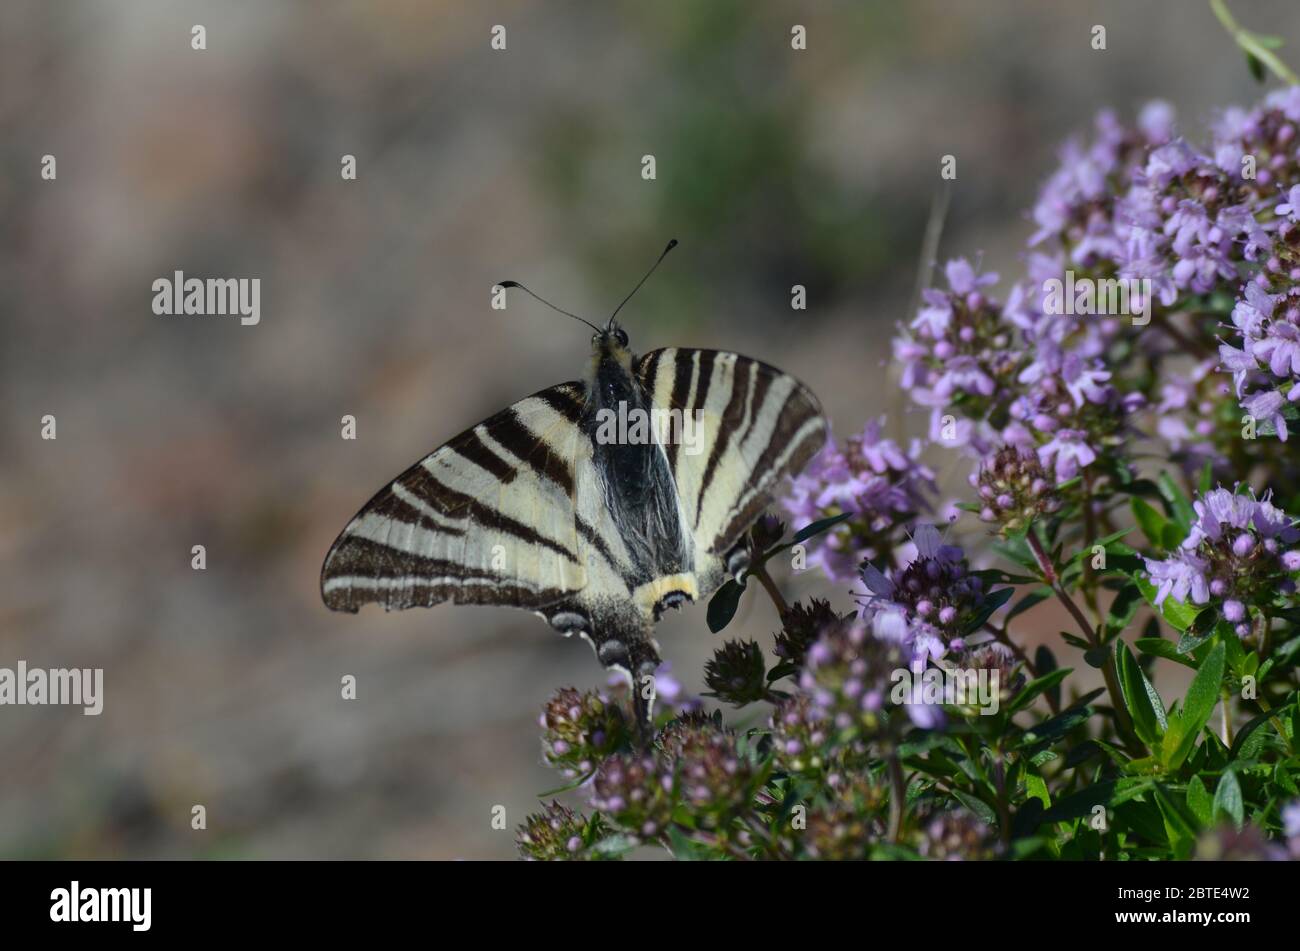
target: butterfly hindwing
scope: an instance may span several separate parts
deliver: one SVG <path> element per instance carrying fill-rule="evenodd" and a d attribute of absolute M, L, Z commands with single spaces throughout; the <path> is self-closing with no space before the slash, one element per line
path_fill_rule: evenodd
<path fill-rule="evenodd" d="M 519 402 L 449 441 L 402 474 L 361 509 L 334 543 L 322 567 L 322 593 L 329 608 L 352 611 L 371 601 L 391 610 L 444 602 L 502 604 L 539 610 L 571 597 L 588 583 L 575 512 L 577 461 L 587 447 L 580 425 L 585 403 L 585 387 L 576 381 L 549 388 Z"/>
<path fill-rule="evenodd" d="M 702 597 L 721 584 L 721 561 L 742 539 L 749 526 L 766 509 L 777 486 L 787 476 L 799 471 L 824 444 L 828 428 L 815 395 L 795 378 L 757 360 L 723 351 L 668 348 L 644 354 L 634 367 L 637 378 L 652 407 L 694 415 L 700 425 L 695 446 L 684 440 L 666 446 L 682 518 L 693 541 Z"/>

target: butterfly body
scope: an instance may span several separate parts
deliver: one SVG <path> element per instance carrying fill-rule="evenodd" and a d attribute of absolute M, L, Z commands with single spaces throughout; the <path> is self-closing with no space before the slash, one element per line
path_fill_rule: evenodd
<path fill-rule="evenodd" d="M 720 351 L 663 349 L 634 358 L 625 333 L 612 322 L 593 337 L 592 359 L 586 380 L 560 384 L 526 398 L 456 437 L 407 470 L 362 509 L 333 544 L 322 569 L 322 596 L 332 610 L 354 611 L 369 601 L 396 610 L 446 601 L 511 605 L 535 611 L 565 636 L 575 633 L 590 641 L 601 664 L 637 679 L 651 675 L 661 662 L 652 629 L 664 609 L 703 599 L 747 565 L 744 538 L 782 478 L 801 468 L 824 443 L 827 426 L 812 392 L 789 376 L 755 360 Z"/>

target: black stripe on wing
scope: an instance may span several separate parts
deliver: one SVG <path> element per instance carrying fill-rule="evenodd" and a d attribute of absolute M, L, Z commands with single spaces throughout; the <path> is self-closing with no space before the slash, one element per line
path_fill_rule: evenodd
<path fill-rule="evenodd" d="M 764 446 L 748 446 L 748 471 L 740 481 L 742 486 L 736 498 L 728 500 L 725 523 L 706 547 L 715 554 L 726 554 L 768 506 L 781 479 L 799 472 L 825 443 L 827 429 L 818 400 L 808 388 L 780 370 L 752 358 L 715 351 L 678 349 L 653 351 L 640 358 L 636 367 L 637 379 L 653 405 L 670 407 L 688 414 L 704 407 L 711 394 L 719 404 L 721 394 L 711 392 L 710 378 L 716 363 L 734 359 L 730 380 L 730 389 L 716 424 L 720 427 L 706 460 L 672 457 L 674 479 L 679 475 L 679 465 L 703 465 L 695 508 L 697 529 L 705 513 L 704 504 L 730 449 L 740 450 L 757 426 L 771 414 L 777 417 Z M 656 391 L 664 360 L 673 360 L 669 393 Z M 773 390 L 778 381 L 789 381 L 789 391 L 782 397 Z"/>
<path fill-rule="evenodd" d="M 371 499 L 334 542 L 322 566 L 321 586 L 324 603 L 333 610 L 356 611 L 362 604 L 376 602 L 391 610 L 443 602 L 499 604 L 538 609 L 575 594 L 576 587 L 557 588 L 491 568 L 483 553 L 492 535 L 502 536 L 512 544 L 533 550 L 552 567 L 559 560 L 577 566 L 577 552 L 570 546 L 576 535 L 574 462 L 548 441 L 548 434 L 530 430 L 518 409 L 526 406 L 545 420 L 547 406 L 567 422 L 566 432 L 576 434 L 586 390 L 582 384 L 575 382 L 548 388 L 465 431 L 411 467 Z M 499 508 L 502 493 L 541 490 L 538 481 L 519 481 L 523 472 L 554 485 L 555 491 L 539 496 L 539 508 L 565 498 L 565 509 L 543 523 L 570 529 L 566 538 L 557 538 Z M 457 481 L 458 489 L 443 480 L 462 469 L 476 474 Z M 472 551 L 473 564 L 447 555 Z M 483 485 L 475 494 L 460 490 L 477 480 Z"/>
<path fill-rule="evenodd" d="M 828 430 L 819 405 L 809 390 L 798 384 L 782 405 L 777 424 L 753 470 L 752 481 L 748 495 L 742 495 L 742 503 L 712 544 L 711 550 L 718 555 L 727 552 L 770 505 L 773 492 L 784 478 L 798 473 L 817 453 L 827 440 Z"/>
<path fill-rule="evenodd" d="M 353 584 L 324 591 L 325 603 L 333 610 L 355 612 L 365 603 L 379 603 L 392 610 L 421 606 L 429 607 L 448 600 L 461 604 L 500 604 L 530 608 L 546 607 L 571 596 L 573 592 L 529 586 L 490 571 L 476 570 L 457 562 L 426 557 L 399 550 L 363 537 L 345 535 L 331 551 L 329 579 L 355 579 Z"/>

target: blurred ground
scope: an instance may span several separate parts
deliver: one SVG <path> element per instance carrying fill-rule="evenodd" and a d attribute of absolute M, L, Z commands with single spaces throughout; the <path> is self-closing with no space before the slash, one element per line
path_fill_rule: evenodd
<path fill-rule="evenodd" d="M 940 255 L 981 255 L 984 266 L 1013 277 L 1029 227 L 1023 216 L 1063 137 L 1108 105 L 1127 115 L 1151 97 L 1174 102 L 1184 128 L 1200 129 L 1219 107 L 1258 97 L 1241 59 L 1205 6 L 1194 2 L 1035 4 L 1027 2 L 791 3 L 227 3 L 8 0 L 0 19 L 0 665 L 105 667 L 106 712 L 96 719 L 69 708 L 0 707 L 0 856 L 511 857 L 513 833 L 490 828 L 491 806 L 505 804 L 511 830 L 556 778 L 538 765 L 536 713 L 554 686 L 602 679 L 587 647 L 560 640 L 529 615 L 490 608 L 333 616 L 321 606 L 316 581 L 326 546 L 368 496 L 427 450 L 508 402 L 583 371 L 588 335 L 537 305 L 490 310 L 489 286 L 507 276 L 591 317 L 604 316 L 674 235 L 683 245 L 624 313 L 635 346 L 723 346 L 773 361 L 815 386 L 842 433 L 896 404 L 886 366 L 893 323 L 906 317 L 941 154 L 956 155 L 959 171 Z M 151 282 L 178 268 L 190 275 L 262 278 L 262 322 L 153 316 Z M 699 607 L 664 623 L 659 640 L 690 690 L 712 645 Z M 1291 0 L 1234 4 L 1242 23 L 1300 45 L 1300 11 Z M 773 621 L 757 601 L 735 631 L 766 639 Z M 1059 626 L 1049 613 L 1026 617 L 1026 638 L 1052 637 Z M 789 310 L 791 284 L 808 286 L 808 311 Z M 358 181 L 340 180 L 342 154 L 358 156 Z M 192 804 L 207 806 L 207 832 L 189 830 Z M 339 439 L 342 414 L 357 416 L 359 440 Z M 357 675 L 359 700 L 339 699 L 342 675 Z M 955 492 L 965 466 L 936 456 Z M 790 50 L 791 24 L 807 26 L 808 50 Z M 1107 51 L 1089 48 L 1091 25 L 1107 25 Z M 45 413 L 58 417 L 58 441 L 38 438 Z M 208 570 L 190 570 L 191 545 L 207 546 Z M 488 48 L 492 25 L 507 26 L 507 51 Z M 57 181 L 38 178 L 44 154 L 58 157 Z M 640 180 L 644 153 L 656 155 L 658 180 Z M 189 48 L 193 24 L 207 27 L 207 50 Z"/>

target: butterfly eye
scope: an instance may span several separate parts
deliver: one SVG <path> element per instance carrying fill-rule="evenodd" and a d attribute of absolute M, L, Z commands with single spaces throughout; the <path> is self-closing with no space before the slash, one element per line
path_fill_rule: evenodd
<path fill-rule="evenodd" d="M 627 347 L 629 342 L 628 335 L 621 329 L 615 329 L 614 336 L 618 344 L 622 347 Z"/>

